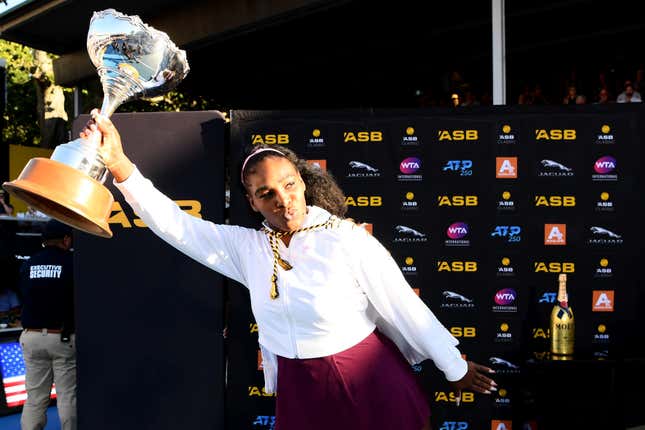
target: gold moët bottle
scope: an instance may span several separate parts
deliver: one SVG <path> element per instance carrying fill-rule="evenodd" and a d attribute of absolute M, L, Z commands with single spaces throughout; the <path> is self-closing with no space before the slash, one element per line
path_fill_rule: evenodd
<path fill-rule="evenodd" d="M 567 274 L 559 274 L 559 288 L 557 298 L 557 302 L 554 306 L 550 316 L 551 346 L 550 350 L 553 358 L 560 359 L 572 356 L 574 352 L 575 326 L 573 310 L 569 305 L 566 287 Z"/>

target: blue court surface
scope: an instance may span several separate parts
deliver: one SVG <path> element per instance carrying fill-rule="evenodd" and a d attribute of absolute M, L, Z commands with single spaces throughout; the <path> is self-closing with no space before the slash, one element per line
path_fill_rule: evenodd
<path fill-rule="evenodd" d="M 20 430 L 20 419 L 21 413 L 4 416 L 0 416 L 0 430 Z M 58 415 L 57 410 L 55 406 L 49 406 L 47 413 L 47 424 L 43 430 L 60 430 L 61 428 Z"/>

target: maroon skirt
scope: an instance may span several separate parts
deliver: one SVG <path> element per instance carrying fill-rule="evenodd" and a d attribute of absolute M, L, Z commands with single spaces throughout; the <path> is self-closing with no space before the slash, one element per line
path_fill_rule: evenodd
<path fill-rule="evenodd" d="M 278 356 L 278 386 L 276 402 L 276 430 L 350 430 L 371 429 L 421 430 L 429 418 L 430 412 L 426 396 L 410 366 L 394 343 L 377 330 L 356 345 L 335 355 L 310 359 L 289 359 Z"/>

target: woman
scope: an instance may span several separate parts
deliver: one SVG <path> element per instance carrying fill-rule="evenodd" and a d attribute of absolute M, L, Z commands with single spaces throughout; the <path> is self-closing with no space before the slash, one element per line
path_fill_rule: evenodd
<path fill-rule="evenodd" d="M 431 359 L 458 391 L 469 389 L 486 394 L 495 389 L 496 383 L 487 376 L 491 369 L 464 360 L 456 346 L 457 342 L 411 289 L 387 250 L 372 236 L 351 221 L 344 220 L 317 206 L 307 206 L 306 189 L 321 183 L 333 188 L 335 184 L 330 177 L 312 175 L 325 180 L 306 183 L 298 168 L 299 161 L 290 159 L 285 150 L 266 147 L 257 148 L 244 159 L 240 174 L 251 209 L 264 217 L 263 228 L 259 230 L 227 225 L 218 225 L 187 215 L 145 179 L 123 152 L 118 132 L 110 120 L 93 110 L 93 122 L 81 134 L 81 138 L 98 131 L 102 133 L 100 152 L 118 187 L 134 210 L 157 235 L 195 260 L 243 284 L 249 289 L 253 312 L 259 327 L 259 341 L 263 355 L 266 392 L 277 392 L 276 425 L 277 430 L 310 429 L 385 429 L 418 430 L 430 428 L 428 403 L 410 368 L 410 364 Z M 344 215 L 338 204 L 338 193 L 333 191 L 320 202 L 327 202 L 330 209 Z"/>

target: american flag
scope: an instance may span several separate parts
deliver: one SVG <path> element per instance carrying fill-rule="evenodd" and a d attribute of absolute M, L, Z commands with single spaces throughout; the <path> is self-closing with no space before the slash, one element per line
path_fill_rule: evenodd
<path fill-rule="evenodd" d="M 8 407 L 15 407 L 23 405 L 27 397 L 25 382 L 25 365 L 22 350 L 19 342 L 9 342 L 7 343 L 0 343 L 0 373 L 2 377 L 4 391 Z M 56 398 L 55 387 L 52 387 L 51 398 Z"/>

